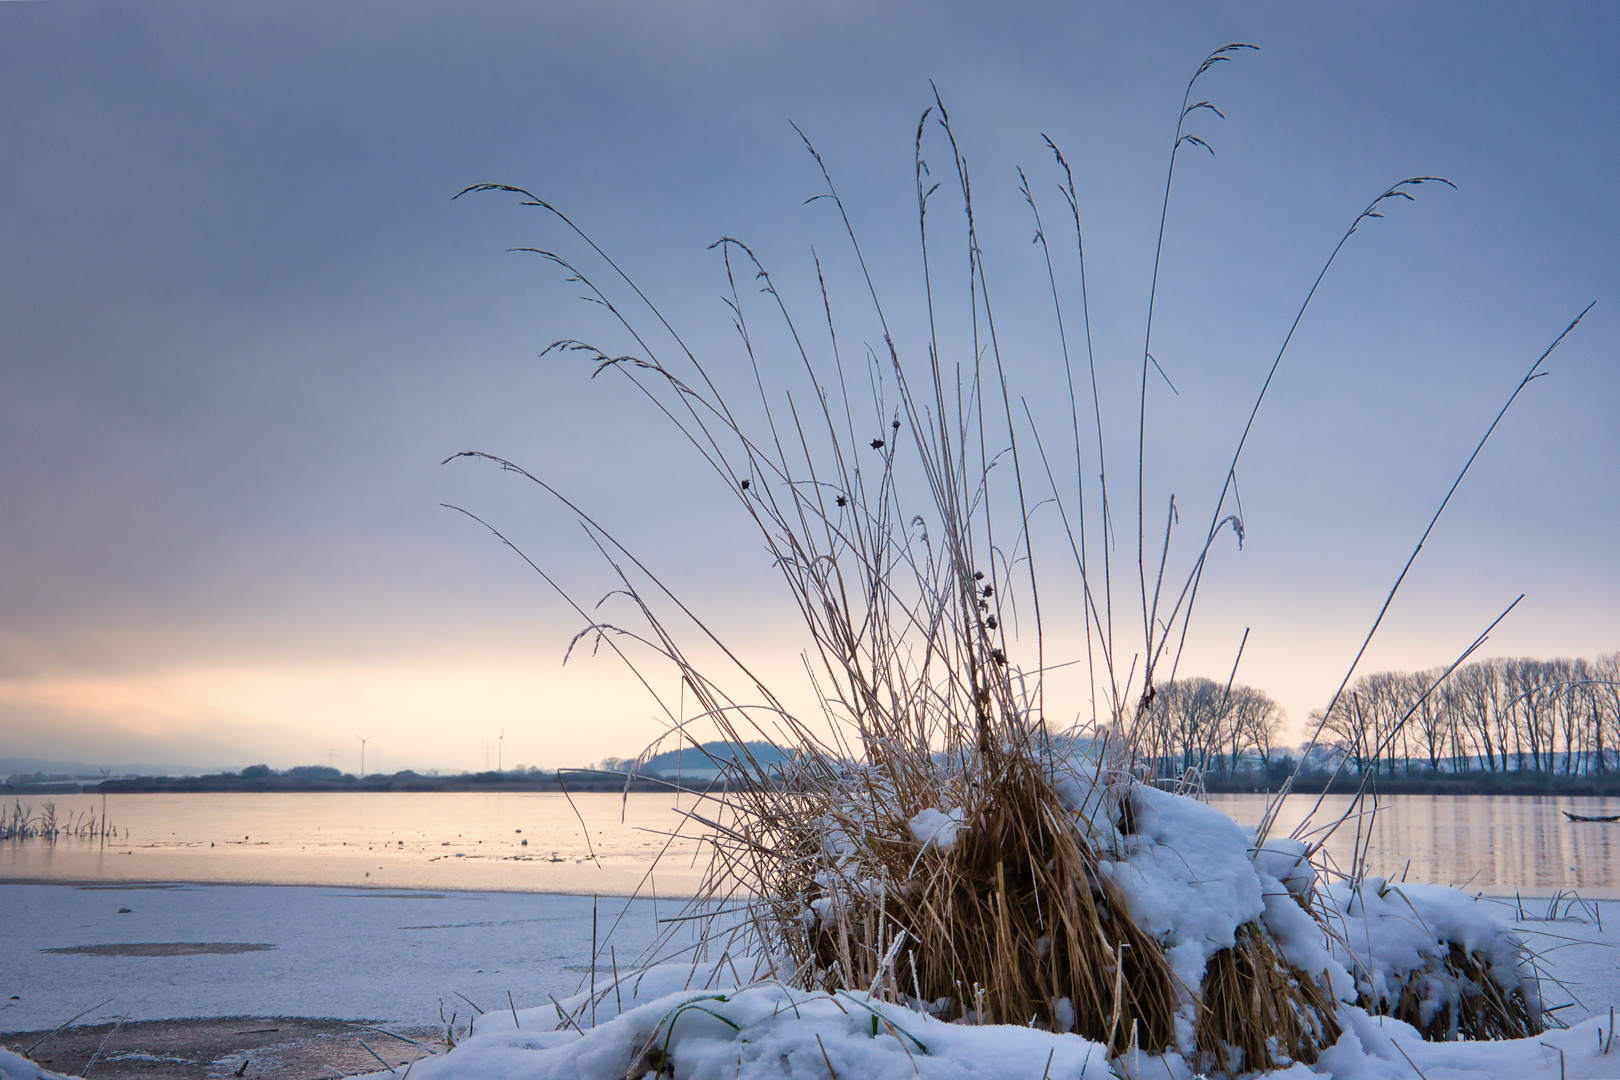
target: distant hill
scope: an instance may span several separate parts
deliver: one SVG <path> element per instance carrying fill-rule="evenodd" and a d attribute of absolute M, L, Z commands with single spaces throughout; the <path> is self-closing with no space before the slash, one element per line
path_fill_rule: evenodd
<path fill-rule="evenodd" d="M 749 757 L 760 766 L 767 769 L 791 761 L 791 753 L 769 742 L 752 740 L 741 745 L 746 748 L 746 756 L 738 745 L 723 741 L 716 741 L 703 744 L 703 749 L 688 747 L 660 754 L 647 761 L 638 770 L 642 773 L 656 773 L 669 779 L 678 775 L 685 779 L 712 780 L 720 771 L 719 762 L 741 759 L 746 762 Z"/>

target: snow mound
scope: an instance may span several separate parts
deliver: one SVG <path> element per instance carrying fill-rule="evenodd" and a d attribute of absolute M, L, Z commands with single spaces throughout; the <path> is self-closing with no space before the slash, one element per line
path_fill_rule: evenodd
<path fill-rule="evenodd" d="M 1525 944 L 1478 899 L 1451 888 L 1409 883 L 1391 884 L 1380 878 L 1369 878 L 1356 884 L 1337 883 L 1322 892 L 1338 956 L 1354 974 L 1359 1002 L 1371 1012 L 1402 1015 L 1435 1037 L 1456 1039 L 1468 999 L 1486 997 L 1519 1004 L 1525 1014 L 1539 1019 L 1541 1008 L 1537 979 L 1527 965 Z"/>
<path fill-rule="evenodd" d="M 417 1062 L 412 1074 L 425 1080 L 454 1077 L 481 1080 L 619 1080 L 671 1074 L 679 1080 L 771 1080 L 833 1075 L 864 1080 L 990 1080 L 1047 1075 L 1053 1080 L 1108 1076 L 1104 1047 L 1079 1038 L 1020 1027 L 969 1027 L 952 1025 L 863 994 L 795 992 L 777 983 L 758 983 L 739 990 L 678 991 L 632 1007 L 588 1029 L 545 1030 L 559 1021 L 552 1009 L 526 1010 L 517 1016 L 493 1013 L 480 1017 L 479 1031 L 449 1054 Z M 552 1013 L 549 1026 L 540 1024 L 547 1011 Z"/>
<path fill-rule="evenodd" d="M 520 1010 L 516 1029 L 509 1013 L 481 1016 L 478 1034 L 461 1042 L 451 1053 L 417 1061 L 410 1075 L 428 1080 L 652 1080 L 671 1075 L 677 1080 L 822 1080 L 832 1074 L 844 1080 L 1033 1080 L 1109 1080 L 1190 1080 L 1195 1075 L 1178 1053 L 1155 1057 L 1125 1053 L 1110 1063 L 1102 1046 L 1075 1036 L 1020 1027 L 950 1024 L 858 994 L 806 993 L 760 983 L 740 990 L 676 992 L 638 1005 L 584 1030 L 532 1030 L 551 1009 Z M 1534 1038 L 1491 1042 L 1429 1042 L 1409 1024 L 1347 1005 L 1338 1012 L 1346 1031 L 1312 1069 L 1302 1064 L 1245 1076 L 1250 1080 L 1412 1080 L 1418 1074 L 1433 1080 L 1603 1080 L 1620 1074 L 1620 1053 L 1602 1054 L 1606 1020 L 1597 1018 Z M 54 1073 L 6 1073 L 0 1057 L 0 1076 L 7 1080 L 57 1080 Z"/>
<path fill-rule="evenodd" d="M 1167 956 L 1190 1001 L 1201 986 L 1209 959 L 1222 949 L 1234 947 L 1238 927 L 1258 919 L 1265 909 L 1261 877 L 1249 855 L 1251 839 L 1230 817 L 1198 800 L 1135 784 L 1129 795 L 1129 814 L 1123 816 L 1128 831 L 1115 838 L 1120 861 L 1101 861 L 1098 871 L 1120 889 L 1133 922 L 1164 944 Z"/>
<path fill-rule="evenodd" d="M 0 1080 L 66 1080 L 62 1074 L 43 1069 L 20 1055 L 4 1048 L 0 1048 Z"/>

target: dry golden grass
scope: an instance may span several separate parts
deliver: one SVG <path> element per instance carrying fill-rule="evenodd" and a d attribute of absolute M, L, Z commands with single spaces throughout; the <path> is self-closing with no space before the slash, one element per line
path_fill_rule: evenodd
<path fill-rule="evenodd" d="M 1290 1059 L 1314 1064 L 1322 1049 L 1335 1043 L 1341 1031 L 1332 994 L 1285 960 L 1260 922 L 1240 926 L 1235 947 L 1220 951 L 1210 960 L 1202 993 L 1202 1004 L 1197 1031 L 1198 1048 L 1214 1060 L 1221 1071 L 1269 1070 L 1280 1065 L 1279 1049 Z"/>
<path fill-rule="evenodd" d="M 1070 1029 L 1120 1052 L 1173 1047 L 1178 1010 L 1192 1002 L 1199 1057 L 1220 1072 L 1315 1059 L 1340 1034 L 1330 994 L 1289 965 L 1261 922 L 1240 927 L 1235 946 L 1216 955 L 1201 986 L 1179 987 L 1161 943 L 1132 922 L 1125 899 L 1098 869 L 1130 822 L 1109 817 L 1135 782 L 1160 661 L 1174 669 L 1212 544 L 1228 523 L 1241 540 L 1243 521 L 1226 511 L 1247 426 L 1183 584 L 1166 581 L 1170 523 L 1155 576 L 1147 540 L 1138 445 L 1137 540 L 1142 632 L 1134 653 L 1114 636 L 1113 530 L 1095 366 L 1091 369 L 1095 443 L 1083 432 L 1056 277 L 1051 282 L 1072 431 L 1073 476 L 1058 480 L 1030 408 L 1009 391 L 975 229 L 967 168 L 938 98 L 917 126 L 916 173 L 928 339 L 903 359 L 831 176 L 810 144 L 870 302 L 873 350 L 847 371 L 818 257 L 825 339 L 802 331 L 755 253 L 731 237 L 717 242 L 732 290 L 728 302 L 749 370 L 735 403 L 638 286 L 570 220 L 530 193 L 493 184 L 554 215 L 605 263 L 613 289 L 600 286 L 573 261 L 541 250 L 620 322 L 639 354 L 620 355 L 570 339 L 552 347 L 629 381 L 703 458 L 757 529 L 808 632 L 804 660 L 821 716 L 798 716 L 625 546 L 552 486 L 503 459 L 491 459 L 539 484 L 577 516 L 616 574 L 615 592 L 641 620 L 633 631 L 608 622 L 547 578 L 587 624 L 579 637 L 619 654 L 661 705 L 673 740 L 700 748 L 715 733 L 736 756 L 716 759 L 726 782 L 692 813 L 715 853 L 698 912 L 747 908 L 742 922 L 714 926 L 715 942 L 741 934 L 781 982 L 808 989 L 873 992 L 952 1019 Z M 1055 504 L 1062 523 L 1056 548 L 1072 555 L 1081 595 L 1064 599 L 1083 624 L 1090 703 L 1048 708 L 1046 632 L 1030 523 L 1039 499 Z M 948 300 L 929 263 L 928 208 L 937 188 L 922 151 L 932 113 L 966 211 L 967 289 Z M 1457 1030 L 1495 1035 L 1517 1031 L 1513 1001 L 1494 1002 L 1483 989 Z M 1091 753 L 1078 764 L 1053 751 L 1049 715 L 1090 717 Z M 921 844 L 910 823 L 927 810 L 959 814 L 960 831 L 950 846 Z M 694 659 L 660 611 L 670 612 L 729 667 L 724 678 Z M 1177 150 L 1207 145 L 1183 129 L 1208 103 L 1192 104 L 1189 82 L 1165 184 L 1168 203 Z M 762 302 L 787 352 L 761 357 L 749 317 Z M 1430 176 L 1394 185 L 1359 215 L 1321 271 L 1323 275 L 1357 227 Z M 764 739 L 793 751 L 789 765 L 765 767 L 748 756 L 748 742 Z M 1075 807 L 1059 792 L 1063 776 L 1084 767 L 1093 802 Z M 679 695 L 658 695 L 647 658 L 678 673 Z M 941 333 L 936 311 L 968 312 L 960 339 Z M 1193 79 L 1248 47 L 1234 44 L 1210 55 Z M 1027 184 L 1024 188 L 1051 276 L 1046 234 Z M 1079 205 L 1071 175 L 1064 190 L 1079 241 Z M 1257 411 L 1293 333 L 1291 328 L 1253 407 Z M 1144 345 L 1141 434 L 1150 354 Z M 759 284 L 762 301 L 738 287 L 738 278 Z M 624 312 L 651 311 L 646 328 Z"/>
<path fill-rule="evenodd" d="M 1375 1001 L 1365 993 L 1359 1003 L 1370 1012 L 1381 1012 L 1409 1023 L 1431 1041 L 1514 1039 L 1540 1034 L 1544 1030 L 1539 1010 L 1532 1008 L 1519 988 L 1506 992 L 1490 974 L 1490 962 L 1482 952 L 1466 950 L 1462 945 L 1452 941 L 1445 957 L 1430 957 L 1424 967 L 1409 972 L 1394 1003 Z M 1425 1000 L 1434 996 L 1437 987 L 1444 988 L 1450 1001 L 1425 1011 Z"/>

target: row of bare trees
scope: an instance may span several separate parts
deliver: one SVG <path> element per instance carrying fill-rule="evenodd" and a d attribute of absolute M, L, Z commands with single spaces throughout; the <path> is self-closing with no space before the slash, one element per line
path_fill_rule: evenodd
<path fill-rule="evenodd" d="M 1285 712 L 1264 692 L 1244 685 L 1219 683 L 1198 676 L 1165 683 L 1157 687 L 1139 747 L 1160 776 L 1177 776 L 1192 768 L 1203 774 L 1229 775 L 1256 763 L 1263 769 L 1271 762 L 1276 735 L 1285 719 Z"/>
<path fill-rule="evenodd" d="M 1620 774 L 1620 652 L 1592 660 L 1499 658 L 1465 664 L 1446 675 L 1443 668 L 1420 672 L 1381 672 L 1363 676 L 1350 685 L 1325 719 L 1322 709 L 1311 712 L 1306 733 L 1321 729 L 1313 764 L 1334 769 L 1337 757 L 1350 775 L 1373 771 L 1390 776 L 1510 771 L 1565 776 Z M 1138 746 L 1160 776 L 1178 776 L 1191 769 L 1214 777 L 1267 769 L 1289 753 L 1275 742 L 1286 715 L 1276 702 L 1256 688 L 1191 677 L 1158 686 Z"/>
<path fill-rule="evenodd" d="M 1620 772 L 1620 652 L 1592 660 L 1499 658 L 1464 664 L 1443 679 L 1444 669 L 1416 673 L 1382 672 L 1365 676 L 1353 683 L 1325 717 L 1321 709 L 1311 713 L 1308 730 L 1323 726 L 1322 742 L 1329 742 L 1355 772 L 1378 770 L 1386 775 L 1519 771 L 1568 776 Z"/>

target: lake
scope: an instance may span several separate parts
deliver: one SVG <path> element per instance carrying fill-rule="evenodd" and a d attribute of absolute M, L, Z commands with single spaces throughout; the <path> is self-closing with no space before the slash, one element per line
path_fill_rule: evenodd
<path fill-rule="evenodd" d="M 584 793 L 567 796 L 560 793 L 164 793 L 111 795 L 107 800 L 106 817 L 117 832 L 117 840 L 0 841 L 0 880 L 172 881 L 365 886 L 392 888 L 631 894 L 640 887 L 661 851 L 649 885 L 660 894 L 692 895 L 701 880 L 700 843 L 677 832 L 695 833 L 669 794 Z M 36 814 L 50 798 L 60 818 L 101 810 L 100 795 L 35 797 Z M 678 806 L 690 811 L 697 801 L 688 795 Z"/>
<path fill-rule="evenodd" d="M 700 885 L 705 853 L 695 834 L 703 828 L 686 819 L 697 800 L 665 794 L 600 794 L 434 793 L 264 793 L 115 795 L 106 802 L 117 840 L 0 841 L 0 880 L 171 881 L 571 893 L 691 895 Z M 1496 895 L 1545 895 L 1570 889 L 1589 897 L 1620 898 L 1620 824 L 1570 823 L 1561 810 L 1590 815 L 1620 813 L 1620 799 L 1531 796 L 1394 796 L 1381 799 L 1377 815 L 1359 821 L 1373 873 L 1390 878 L 1459 886 Z M 1208 801 L 1244 825 L 1256 824 L 1265 810 L 1264 795 L 1211 795 Z M 1358 839 L 1357 820 L 1349 820 L 1329 839 L 1326 852 L 1340 865 L 1348 865 Z M 1273 835 L 1287 834 L 1316 803 L 1317 796 L 1295 795 L 1286 803 Z M 59 818 L 101 810 L 100 795 L 51 796 Z M 1328 796 L 1313 820 L 1331 822 L 1350 804 L 1347 796 Z M 36 814 L 48 799 L 32 799 Z"/>

